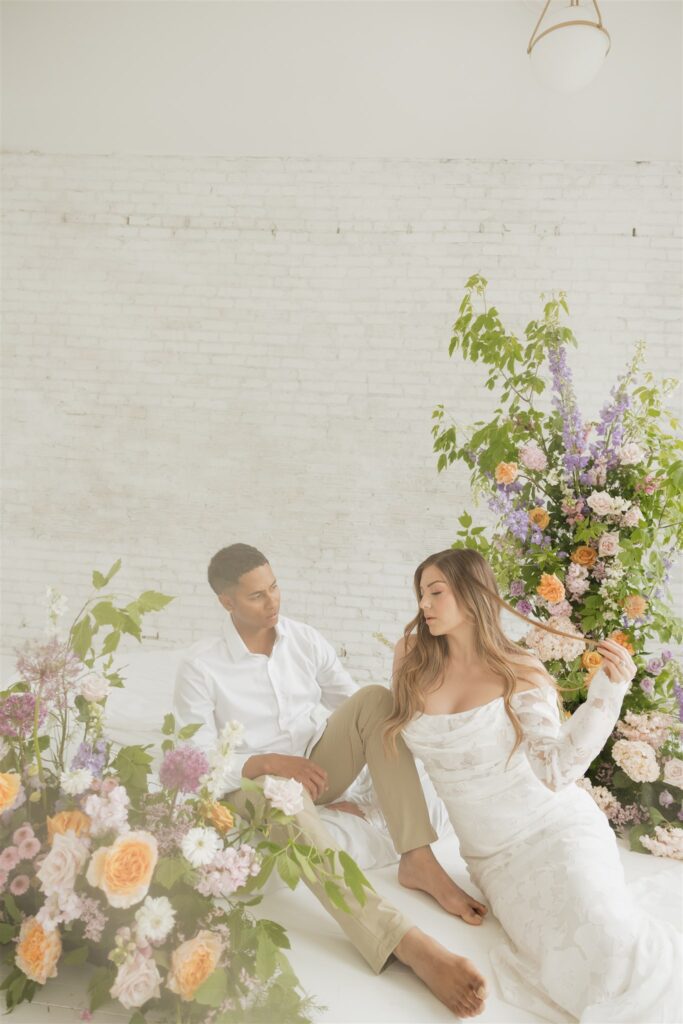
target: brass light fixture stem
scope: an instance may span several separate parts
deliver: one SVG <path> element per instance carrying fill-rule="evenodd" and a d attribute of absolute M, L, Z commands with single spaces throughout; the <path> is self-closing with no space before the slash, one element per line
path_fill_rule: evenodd
<path fill-rule="evenodd" d="M 536 35 L 543 19 L 550 5 L 551 0 L 546 0 L 545 6 L 537 23 L 532 33 L 526 53 L 530 54 L 533 48 L 539 40 L 556 30 L 572 25 L 583 25 L 593 27 L 604 33 L 608 41 L 608 48 L 606 52 L 608 54 L 611 46 L 611 40 L 609 34 L 603 24 L 601 13 L 598 5 L 597 0 L 593 0 L 593 4 L 597 15 L 597 22 L 581 19 L 577 19 L 560 23 L 551 27 Z M 570 6 L 573 8 L 579 8 L 579 0 L 570 0 Z"/>

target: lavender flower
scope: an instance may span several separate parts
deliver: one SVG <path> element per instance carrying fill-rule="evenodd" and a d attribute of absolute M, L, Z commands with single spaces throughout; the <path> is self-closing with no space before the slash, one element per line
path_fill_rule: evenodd
<path fill-rule="evenodd" d="M 36 697 L 32 694 L 26 692 L 11 694 L 0 702 L 0 735 L 25 739 L 32 734 L 35 716 Z M 41 703 L 38 713 L 38 727 L 43 725 L 46 715 L 46 708 Z"/>
<path fill-rule="evenodd" d="M 98 740 L 94 745 L 84 742 L 81 743 L 71 763 L 71 770 L 82 769 L 89 769 L 94 777 L 101 777 L 106 761 L 106 744 L 104 740 Z"/>
<path fill-rule="evenodd" d="M 668 790 L 664 790 L 659 796 L 659 804 L 665 808 L 671 806 L 674 802 L 674 798 Z"/>
<path fill-rule="evenodd" d="M 639 685 L 642 691 L 649 697 L 653 695 L 654 693 L 655 680 L 649 676 L 645 676 L 641 681 Z"/>
<path fill-rule="evenodd" d="M 652 675 L 657 676 L 661 671 L 663 667 L 663 662 L 661 658 L 653 657 L 647 662 L 646 667 L 646 671 Z"/>
<path fill-rule="evenodd" d="M 553 405 L 558 412 L 562 421 L 564 452 L 563 460 L 566 480 L 571 481 L 575 472 L 583 470 L 589 461 L 588 456 L 584 454 L 586 433 L 578 408 L 574 392 L 571 372 L 567 362 L 567 353 L 564 345 L 560 345 L 550 350 L 548 360 L 553 382 L 552 388 L 554 392 Z"/>
<path fill-rule="evenodd" d="M 529 616 L 533 613 L 533 608 L 531 604 L 528 600 L 525 599 L 518 602 L 516 606 L 516 610 L 520 612 L 522 615 Z"/>
<path fill-rule="evenodd" d="M 523 580 L 515 580 L 510 584 L 509 591 L 510 595 L 514 597 L 520 597 L 524 595 L 526 586 Z"/>
<path fill-rule="evenodd" d="M 159 779 L 164 787 L 186 793 L 194 793 L 199 789 L 201 777 L 209 772 L 209 762 L 204 752 L 191 744 L 185 744 L 167 752 L 161 764 L 159 772 Z"/>
<path fill-rule="evenodd" d="M 678 707 L 679 721 L 683 722 L 683 688 L 678 683 L 674 683 L 674 693 L 678 703 Z"/>

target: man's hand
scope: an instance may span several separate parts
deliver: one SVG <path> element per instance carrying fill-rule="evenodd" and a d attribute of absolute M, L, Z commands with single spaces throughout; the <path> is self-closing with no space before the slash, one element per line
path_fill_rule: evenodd
<path fill-rule="evenodd" d="M 327 788 L 328 780 L 327 773 L 313 762 L 303 757 L 294 756 L 271 753 L 272 754 L 254 755 L 248 759 L 242 769 L 242 776 L 249 778 L 256 778 L 262 775 L 269 775 L 294 779 L 302 783 L 314 801 L 318 799 Z"/>

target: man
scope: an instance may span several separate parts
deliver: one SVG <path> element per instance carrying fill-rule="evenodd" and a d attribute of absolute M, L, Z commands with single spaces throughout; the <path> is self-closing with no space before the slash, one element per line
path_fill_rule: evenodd
<path fill-rule="evenodd" d="M 400 857 L 399 880 L 403 885 L 427 892 L 451 913 L 472 924 L 480 924 L 487 909 L 456 886 L 434 857 L 429 844 L 436 839 L 413 758 L 400 738 L 397 758 L 385 753 L 382 728 L 393 703 L 390 691 L 381 685 L 357 688 L 328 643 L 313 627 L 279 616 L 280 596 L 277 582 L 265 555 L 247 544 L 232 544 L 212 557 L 208 571 L 209 582 L 226 612 L 224 637 L 195 643 L 180 666 L 175 689 L 176 714 L 183 723 L 202 722 L 193 742 L 209 751 L 226 722 L 237 719 L 244 727 L 244 750 L 236 755 L 226 797 L 246 817 L 246 795 L 239 789 L 241 776 L 259 781 L 268 775 L 300 780 L 304 788 L 304 810 L 295 818 L 308 843 L 322 850 L 335 846 L 315 809 L 315 804 L 334 804 L 367 763 L 383 814 Z M 393 954 L 412 969 L 442 1002 L 462 1018 L 477 1015 L 484 1008 L 485 980 L 468 960 L 451 953 L 412 924 L 372 890 L 362 908 L 348 891 L 343 894 L 355 911 L 350 915 L 333 907 L 320 885 L 306 882 L 377 974 Z"/>

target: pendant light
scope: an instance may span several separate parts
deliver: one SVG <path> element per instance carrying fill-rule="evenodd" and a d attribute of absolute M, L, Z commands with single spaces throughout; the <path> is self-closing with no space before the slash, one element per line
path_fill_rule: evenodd
<path fill-rule="evenodd" d="M 580 5 L 580 0 L 572 0 L 568 3 L 560 1 L 550 12 L 551 0 L 547 0 L 538 22 L 533 32 L 527 49 L 534 72 L 542 83 L 559 92 L 574 93 L 584 88 L 597 76 L 609 51 L 611 43 L 609 34 L 604 26 L 597 0 L 592 0 L 598 22 L 582 17 L 584 10 Z"/>

